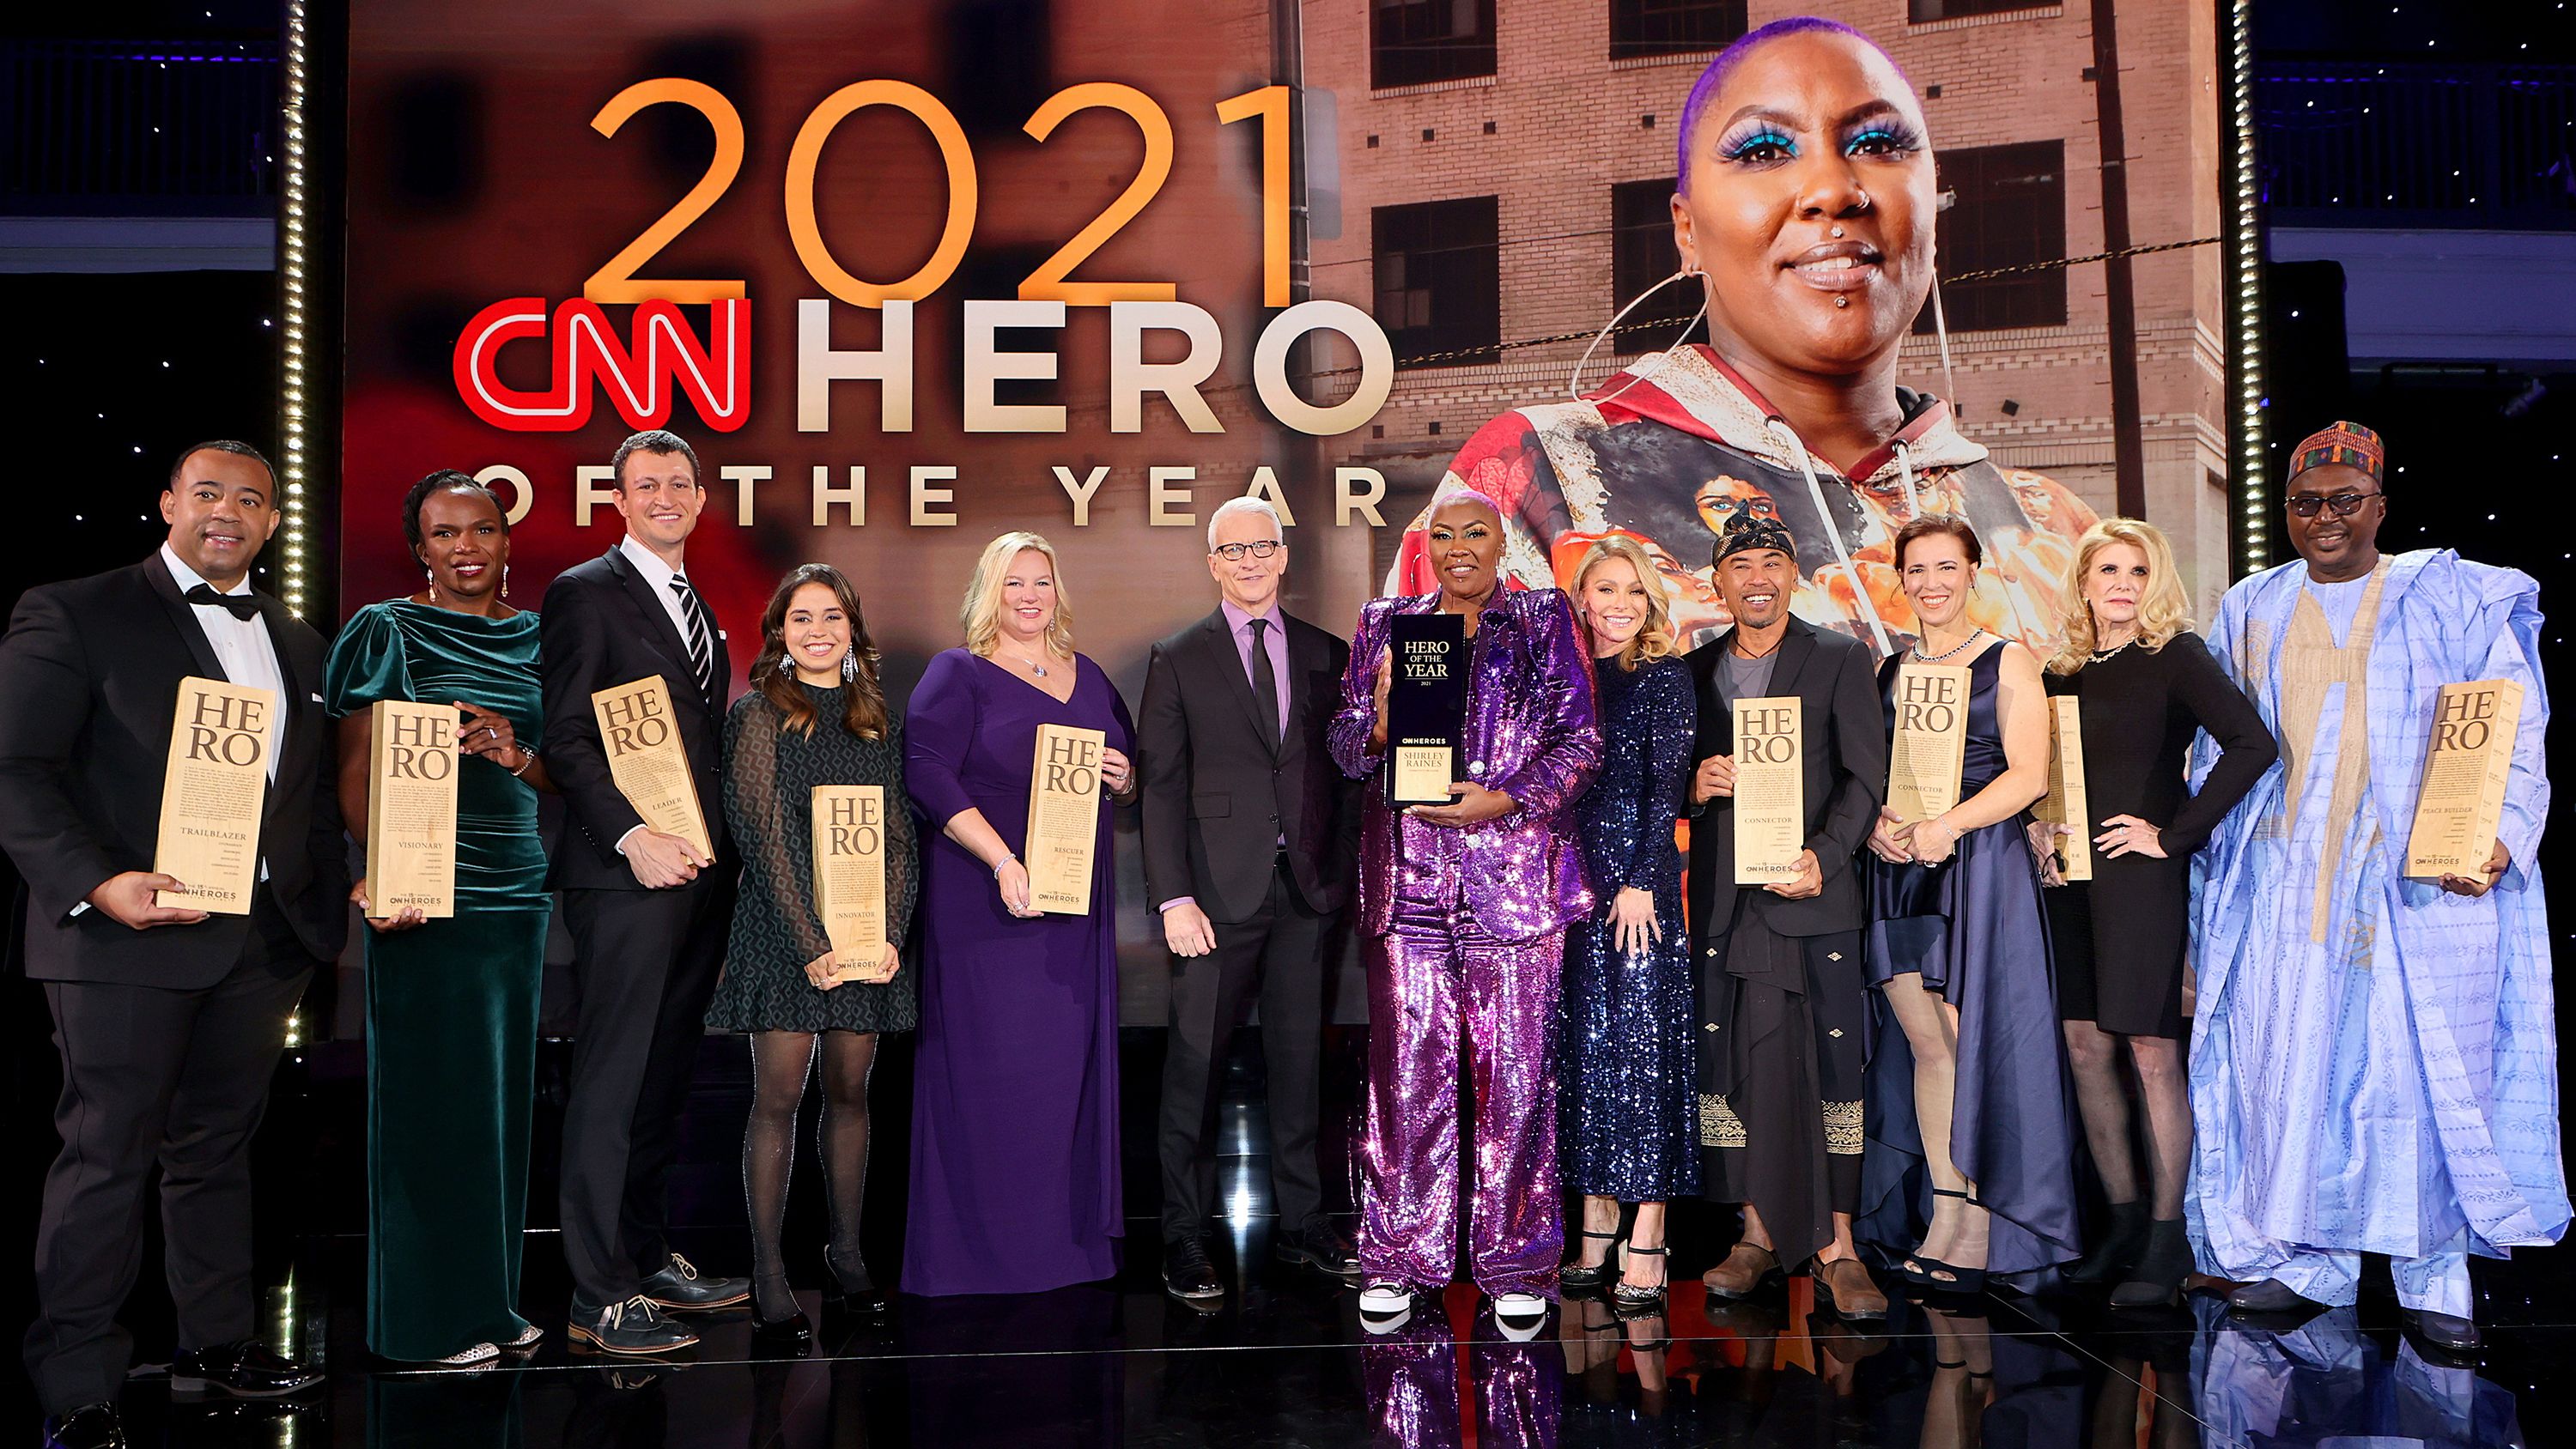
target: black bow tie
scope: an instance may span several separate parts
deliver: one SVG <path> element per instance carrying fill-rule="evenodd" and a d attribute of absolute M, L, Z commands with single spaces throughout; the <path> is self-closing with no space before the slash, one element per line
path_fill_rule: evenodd
<path fill-rule="evenodd" d="M 250 593 L 234 594 L 220 594 L 206 584 L 200 583 L 187 590 L 185 597 L 192 605 L 222 607 L 231 612 L 237 620 L 247 621 L 259 614 L 259 606 L 256 596 Z"/>

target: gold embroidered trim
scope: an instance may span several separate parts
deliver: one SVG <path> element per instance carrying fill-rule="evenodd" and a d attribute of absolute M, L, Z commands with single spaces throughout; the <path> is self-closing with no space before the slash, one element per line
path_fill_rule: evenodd
<path fill-rule="evenodd" d="M 1701 1093 L 1699 1097 L 1700 1141 L 1702 1146 L 1720 1148 L 1745 1148 L 1749 1140 L 1745 1125 L 1721 1094 Z"/>
<path fill-rule="evenodd" d="M 1862 1100 L 1823 1102 L 1822 1112 L 1827 1154 L 1832 1155 L 1859 1155 L 1863 1150 L 1864 1133 Z"/>

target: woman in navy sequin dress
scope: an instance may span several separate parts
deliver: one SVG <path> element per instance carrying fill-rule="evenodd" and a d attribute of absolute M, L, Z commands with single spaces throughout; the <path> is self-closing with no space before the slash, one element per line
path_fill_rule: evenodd
<path fill-rule="evenodd" d="M 1696 704 L 1689 670 L 1676 653 L 1660 572 L 1634 540 L 1614 536 L 1592 545 L 1576 570 L 1574 601 L 1593 666 L 1603 747 L 1602 770 L 1576 808 L 1586 871 L 1599 905 L 1568 930 L 1561 1006 L 1563 1065 L 1560 1137 L 1563 1175 L 1583 1196 L 1582 1246 L 1561 1278 L 1569 1290 L 1597 1289 L 1609 1276 L 1607 1257 L 1622 1242 L 1628 1259 L 1615 1291 L 1623 1305 L 1650 1308 L 1664 1296 L 1664 1203 L 1698 1192 L 1694 988 L 1681 903 L 1683 861 L 1673 833 L 1682 812 L 1696 726 Z"/>
<path fill-rule="evenodd" d="M 1863 1195 L 1854 1235 L 1883 1249 L 1916 1290 L 1973 1294 L 1989 1274 L 2030 1274 L 2076 1257 L 2078 1250 L 2072 1174 L 2073 1118 L 2055 1012 L 2051 956 L 2037 869 L 2025 840 L 2030 808 L 2045 791 L 2049 754 L 2046 694 L 2037 662 L 2027 649 L 1980 626 L 1990 601 L 1977 589 L 1982 548 L 1964 519 L 1927 514 L 1898 531 L 1894 560 L 1921 625 L 1916 645 L 1884 662 L 1879 681 L 1892 731 L 1899 688 L 1915 664 L 1963 666 L 1969 675 L 1968 717 L 1957 803 L 1931 818 L 1901 824 L 1892 805 L 1871 837 L 1866 972 L 1885 1006 L 1868 1069 Z"/>

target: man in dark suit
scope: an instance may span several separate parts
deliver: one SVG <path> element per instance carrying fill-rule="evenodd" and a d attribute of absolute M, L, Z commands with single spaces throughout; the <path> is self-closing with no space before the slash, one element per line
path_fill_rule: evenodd
<path fill-rule="evenodd" d="M 0 642 L 0 841 L 21 874 L 25 974 L 44 986 L 64 1074 L 55 1122 L 64 1144 L 45 1181 L 33 1269 L 40 1312 L 26 1339 L 26 1362 L 55 1444 L 122 1445 L 115 1400 L 129 1367 L 131 1340 L 115 1319 L 139 1271 L 151 1170 L 160 1166 L 167 1283 L 178 1314 L 174 1388 L 267 1398 L 308 1388 L 321 1377 L 255 1342 L 249 1148 L 295 1006 L 316 967 L 344 945 L 349 886 L 334 781 L 334 733 L 321 701 L 324 639 L 246 580 L 252 562 L 282 520 L 272 469 L 249 444 L 217 440 L 187 450 L 173 467 L 160 502 L 169 537 L 157 554 L 125 569 L 28 591 Z M 216 914 L 155 900 L 186 887 L 155 868 L 159 813 L 181 680 L 191 675 L 274 692 L 262 747 L 269 776 L 258 837 L 259 871 L 248 914 Z"/>
<path fill-rule="evenodd" d="M 1283 612 L 1277 594 L 1289 561 L 1280 518 L 1267 502 L 1245 496 L 1224 503 L 1210 519 L 1208 566 L 1222 596 L 1218 610 L 1153 646 L 1138 722 L 1147 895 L 1159 907 L 1174 967 L 1160 1131 L 1166 1290 L 1185 1301 L 1211 1305 L 1223 1295 L 1202 1239 L 1215 1197 L 1214 1131 L 1227 1044 L 1258 1000 L 1267 1081 L 1278 1256 L 1345 1278 L 1359 1271 L 1352 1238 L 1325 1215 L 1316 1157 L 1325 944 L 1349 894 L 1356 820 L 1349 788 L 1329 755 L 1325 737 L 1348 656 L 1347 642 Z"/>
<path fill-rule="evenodd" d="M 1868 1018 L 1862 944 L 1867 909 L 1855 855 L 1871 830 L 1886 789 L 1887 732 L 1868 648 L 1852 636 L 1817 629 L 1787 612 L 1798 579 L 1793 538 L 1780 521 L 1738 514 L 1716 546 L 1714 574 L 1734 626 L 1688 656 L 1698 694 L 1700 726 L 1687 883 L 1702 1019 L 1700 1072 L 1704 1194 L 1713 1201 L 1744 1204 L 1744 1234 L 1727 1259 L 1702 1279 L 1716 1299 L 1742 1299 L 1781 1270 L 1812 1264 L 1819 1298 L 1848 1319 L 1883 1319 L 1888 1305 L 1857 1256 L 1850 1233 L 1860 1191 L 1863 1080 Z M 1740 699 L 1781 697 L 1800 700 L 1804 844 L 1790 877 L 1751 888 L 1736 884 L 1733 706 Z"/>
<path fill-rule="evenodd" d="M 697 1342 L 667 1311 L 726 1307 L 749 1298 L 747 1279 L 703 1277 L 665 1238 L 666 1188 L 707 1008 L 722 965 L 736 878 L 721 809 L 722 730 L 731 671 L 725 638 L 685 572 L 685 546 L 705 500 L 697 457 L 678 435 L 654 429 L 627 437 L 611 458 L 616 504 L 628 531 L 619 546 L 559 574 L 544 598 L 541 633 L 546 760 L 567 807 L 551 852 L 550 883 L 563 892 L 565 919 L 575 943 L 576 1035 L 564 1129 L 560 1197 L 563 1243 L 575 1283 L 567 1336 L 579 1348 L 627 1355 L 665 1353 Z M 650 828 L 612 779 L 591 695 L 658 674 L 665 683 L 714 851 L 704 856 L 687 839 Z"/>

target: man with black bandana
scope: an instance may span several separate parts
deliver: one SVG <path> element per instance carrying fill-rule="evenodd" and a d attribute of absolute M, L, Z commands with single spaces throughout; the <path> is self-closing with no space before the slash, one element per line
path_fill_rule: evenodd
<path fill-rule="evenodd" d="M 1888 1305 L 1857 1256 L 1850 1232 L 1859 1197 L 1867 1005 L 1862 943 L 1866 907 L 1854 858 L 1882 804 L 1888 744 L 1869 649 L 1855 637 L 1815 627 L 1788 612 L 1798 581 L 1795 538 L 1778 519 L 1738 512 L 1714 549 L 1714 573 L 1734 626 L 1688 656 L 1700 702 L 1688 887 L 1700 984 L 1700 1124 L 1706 1197 L 1744 1205 L 1744 1235 L 1725 1261 L 1702 1279 L 1713 1298 L 1743 1299 L 1788 1266 L 1813 1260 L 1817 1297 L 1848 1319 L 1883 1319 Z M 1784 696 L 1801 699 L 1805 844 L 1796 878 L 1752 888 L 1735 885 L 1733 705 L 1740 699 Z"/>

